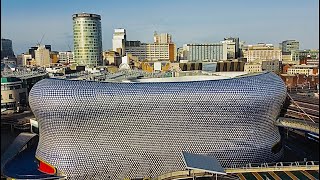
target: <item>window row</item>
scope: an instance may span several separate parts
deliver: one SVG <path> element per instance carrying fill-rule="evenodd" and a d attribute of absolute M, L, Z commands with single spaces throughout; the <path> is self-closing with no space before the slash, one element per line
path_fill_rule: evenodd
<path fill-rule="evenodd" d="M 8 90 L 21 89 L 21 85 L 17 85 L 13 86 L 1 86 L 1 90 Z"/>

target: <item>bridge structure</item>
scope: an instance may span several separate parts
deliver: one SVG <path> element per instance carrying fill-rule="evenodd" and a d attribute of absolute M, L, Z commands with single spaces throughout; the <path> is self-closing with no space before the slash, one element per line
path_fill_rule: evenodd
<path fill-rule="evenodd" d="M 304 131 L 313 133 L 319 135 L 319 125 L 318 123 L 314 123 L 312 122 L 299 119 L 287 118 L 278 118 L 276 122 L 275 123 L 276 126 L 282 127 L 295 129 Z"/>
<path fill-rule="evenodd" d="M 1 75 L 3 77 L 16 77 L 22 79 L 22 80 L 34 78 L 46 76 L 48 74 L 47 72 L 37 71 L 28 71 L 30 72 L 22 71 L 18 71 L 16 72 L 2 72 Z"/>
<path fill-rule="evenodd" d="M 314 180 L 319 179 L 319 161 L 306 161 L 304 162 L 280 162 L 274 163 L 252 164 L 248 164 L 243 167 L 233 167 L 224 169 L 227 175 L 220 175 L 216 178 L 215 174 L 209 173 L 202 170 L 185 170 L 172 172 L 161 175 L 152 180 L 176 180 L 199 179 L 224 179 L 257 180 L 274 179 L 272 180 L 291 179 L 295 180 L 304 179 L 309 179 Z M 144 179 L 150 179 L 149 177 Z"/>
<path fill-rule="evenodd" d="M 283 112 L 283 117 L 286 117 L 310 121 L 314 123 L 319 123 L 319 99 L 315 97 L 310 96 L 310 94 L 289 94 L 288 92 L 287 97 L 287 103 L 283 108 L 284 114 Z"/>
<path fill-rule="evenodd" d="M 319 139 L 319 100 L 317 97 L 307 93 L 301 94 L 291 94 L 287 93 L 287 100 L 282 109 L 282 113 L 275 123 L 276 126 L 283 127 L 289 130 L 293 130 L 298 131 L 305 133 L 310 133 L 317 136 Z"/>

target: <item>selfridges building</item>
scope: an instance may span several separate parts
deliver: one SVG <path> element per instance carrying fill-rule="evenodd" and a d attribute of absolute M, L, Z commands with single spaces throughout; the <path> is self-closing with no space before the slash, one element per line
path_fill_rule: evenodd
<path fill-rule="evenodd" d="M 231 167 L 235 165 L 244 165 L 248 163 L 256 163 L 273 162 L 281 158 L 283 151 L 280 145 L 280 135 L 277 127 L 273 124 L 276 120 L 286 96 L 286 87 L 280 78 L 272 73 L 262 73 L 256 75 L 237 77 L 229 79 L 188 81 L 112 83 L 87 81 L 77 81 L 53 79 L 46 79 L 39 82 L 33 87 L 30 93 L 30 105 L 39 123 L 40 137 L 36 153 L 36 158 L 56 168 L 60 172 L 71 179 L 118 179 L 140 177 L 155 177 L 164 173 L 185 169 L 181 151 L 216 157 L 223 167 Z"/>

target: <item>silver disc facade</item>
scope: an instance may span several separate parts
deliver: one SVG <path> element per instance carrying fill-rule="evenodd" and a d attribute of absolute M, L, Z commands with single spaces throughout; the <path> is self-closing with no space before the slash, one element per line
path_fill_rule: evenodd
<path fill-rule="evenodd" d="M 183 151 L 216 157 L 224 167 L 230 167 L 234 165 L 244 165 L 248 163 L 260 163 L 277 161 L 282 155 L 284 150 L 273 151 L 272 147 L 280 141 L 280 135 L 277 127 L 273 124 L 279 113 L 286 96 L 286 88 L 280 77 L 272 73 L 265 73 L 257 75 L 230 79 L 181 82 L 120 83 L 105 83 L 99 82 L 46 79 L 39 82 L 32 88 L 29 98 L 31 108 L 39 122 L 40 136 L 36 157 L 52 165 L 71 179 L 118 179 L 140 177 L 153 177 L 165 173 L 185 169 L 181 153 Z"/>

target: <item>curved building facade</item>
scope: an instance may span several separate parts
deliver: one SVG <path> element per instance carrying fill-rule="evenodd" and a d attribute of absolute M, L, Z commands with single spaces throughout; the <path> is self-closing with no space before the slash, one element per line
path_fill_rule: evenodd
<path fill-rule="evenodd" d="M 101 24 L 100 20 L 102 19 L 100 15 L 85 13 L 78 14 L 73 14 L 73 25 L 74 47 L 74 58 L 75 62 L 79 65 L 91 66 L 97 66 L 102 65 L 102 43 Z"/>
<path fill-rule="evenodd" d="M 37 158 L 51 165 L 71 179 L 117 179 L 141 177 L 153 177 L 165 173 L 185 169 L 181 153 L 182 151 L 216 157 L 223 167 L 228 167 L 249 163 L 272 162 L 278 160 L 283 154 L 282 148 L 274 148 L 279 145 L 280 137 L 278 129 L 274 124 L 286 95 L 286 89 L 282 80 L 276 75 L 271 72 L 257 75 L 229 79 L 182 82 L 113 83 L 107 83 L 84 81 L 73 81 L 53 79 L 46 79 L 39 82 L 32 88 L 29 98 L 31 107 L 39 123 L 40 137 L 36 154 Z"/>

